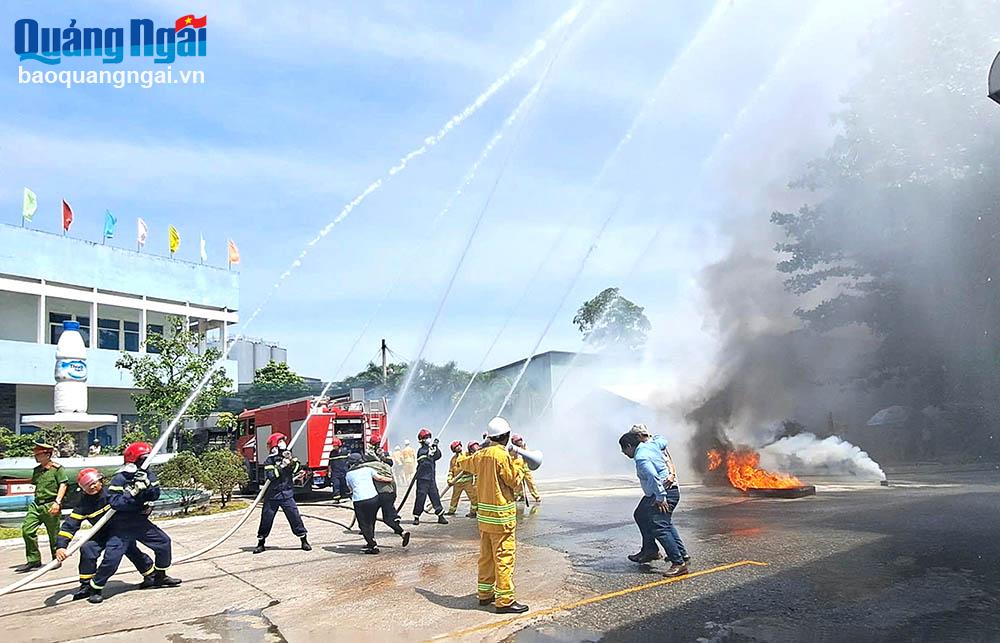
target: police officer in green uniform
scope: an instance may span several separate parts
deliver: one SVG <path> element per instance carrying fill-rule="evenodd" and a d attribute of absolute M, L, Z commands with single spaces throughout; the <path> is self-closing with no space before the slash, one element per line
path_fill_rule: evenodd
<path fill-rule="evenodd" d="M 39 441 L 34 444 L 34 457 L 38 465 L 33 469 L 32 480 L 34 487 L 34 499 L 28 506 L 26 515 L 22 525 L 22 534 L 25 544 L 26 564 L 16 569 L 17 572 L 27 572 L 41 567 L 41 556 L 38 543 L 37 529 L 44 524 L 48 537 L 50 549 L 54 560 L 63 500 L 68 488 L 68 479 L 62 466 L 52 460 L 54 447 Z"/>

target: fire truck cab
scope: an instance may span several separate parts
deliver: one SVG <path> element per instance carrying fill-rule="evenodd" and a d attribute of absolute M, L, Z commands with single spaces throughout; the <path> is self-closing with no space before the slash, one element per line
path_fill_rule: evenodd
<path fill-rule="evenodd" d="M 264 464 L 268 451 L 266 446 L 267 438 L 274 433 L 284 434 L 290 440 L 302 425 L 314 404 L 318 405 L 317 411 L 309 418 L 307 428 L 292 447 L 292 453 L 303 465 L 306 474 L 296 479 L 297 491 L 305 492 L 330 485 L 329 464 L 334 437 L 339 438 L 347 452 L 364 453 L 365 446 L 373 436 L 381 439 L 387 427 L 386 399 L 366 400 L 364 389 L 351 389 L 349 395 L 332 398 L 305 397 L 247 410 L 239 415 L 240 435 L 237 441 L 237 451 L 243 456 L 250 476 L 246 492 L 256 492 L 265 481 Z"/>

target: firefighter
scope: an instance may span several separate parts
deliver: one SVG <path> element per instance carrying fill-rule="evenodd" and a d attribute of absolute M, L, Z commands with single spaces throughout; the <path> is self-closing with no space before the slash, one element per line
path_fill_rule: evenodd
<path fill-rule="evenodd" d="M 55 450 L 54 446 L 39 441 L 34 444 L 33 451 L 34 458 L 38 465 L 34 468 L 31 481 L 34 486 L 34 496 L 28 507 L 21 529 L 25 547 L 26 563 L 15 570 L 20 573 L 27 572 L 41 567 L 41 554 L 39 549 L 37 531 L 40 526 L 44 526 L 47 534 L 51 554 L 55 559 L 56 541 L 58 532 L 63 500 L 68 489 L 68 480 L 63 466 L 52 459 Z"/>
<path fill-rule="evenodd" d="M 389 454 L 382 448 L 381 439 L 373 434 L 369 439 L 369 443 L 364 458 L 365 462 L 379 461 L 392 467 L 393 461 Z"/>
<path fill-rule="evenodd" d="M 84 521 L 89 521 L 93 526 L 110 508 L 107 490 L 104 487 L 102 474 L 96 468 L 85 468 L 78 473 L 77 482 L 82 495 L 80 502 L 63 522 L 57 537 L 55 557 L 62 563 L 69 557 L 66 548 Z M 105 548 L 109 537 L 109 529 L 102 529 L 87 541 L 80 549 L 79 573 L 80 587 L 72 596 L 72 601 L 88 598 L 92 592 L 89 582 L 95 576 L 100 555 Z M 125 557 L 129 559 L 143 577 L 140 589 L 153 587 L 154 562 L 133 543 L 125 550 Z"/>
<path fill-rule="evenodd" d="M 270 533 L 276 513 L 280 507 L 288 521 L 294 535 L 300 538 L 302 550 L 310 552 L 312 548 L 307 539 L 307 532 L 294 499 L 294 487 L 293 478 L 301 469 L 301 464 L 288 449 L 285 434 L 273 433 L 266 442 L 270 452 L 265 461 L 265 475 L 270 484 L 264 499 L 257 537 L 258 541 L 253 553 L 258 554 L 265 550 L 265 541 Z"/>
<path fill-rule="evenodd" d="M 405 479 L 403 468 L 402 453 L 401 447 L 397 444 L 394 448 L 392 454 L 392 458 L 393 462 L 392 469 L 394 479 L 396 486 L 404 486 L 408 484 Z"/>
<path fill-rule="evenodd" d="M 540 502 L 541 499 L 534 481 L 531 471 L 525 465 L 524 470 L 524 484 L 536 503 Z M 516 446 L 523 449 L 526 448 L 526 444 L 522 436 L 514 433 L 511 437 L 511 443 Z M 521 500 L 525 495 L 522 489 L 517 494 Z M 523 461 L 520 455 L 513 456 L 523 463 Z"/>
<path fill-rule="evenodd" d="M 418 436 L 421 446 L 417 452 L 416 481 L 416 498 L 413 511 L 414 515 L 413 524 L 418 525 L 420 516 L 424 509 L 425 502 L 429 499 L 440 524 L 447 524 L 437 487 L 436 476 L 436 463 L 442 456 L 439 448 L 437 439 L 432 439 L 432 434 L 426 427 L 419 430 Z"/>
<path fill-rule="evenodd" d="M 416 468 L 416 452 L 411 445 L 410 440 L 406 439 L 404 442 L 404 447 L 401 454 L 402 458 L 403 471 L 405 479 L 404 484 L 409 485 L 415 474 Z"/>
<path fill-rule="evenodd" d="M 343 447 L 341 439 L 334 437 L 332 441 L 332 449 L 329 462 L 331 485 L 332 492 L 335 502 L 339 502 L 343 499 L 350 497 L 350 491 L 347 485 L 346 476 L 348 469 L 347 460 L 349 453 L 341 447 Z"/>
<path fill-rule="evenodd" d="M 401 527 L 400 518 L 395 508 L 396 494 L 397 490 L 390 465 L 378 460 L 370 460 L 360 465 L 371 469 L 376 473 L 372 477 L 377 494 L 378 504 L 376 511 L 380 508 L 382 513 L 382 521 L 392 529 L 394 533 L 402 538 L 402 546 L 406 548 L 410 539 L 410 532 L 406 531 Z"/>
<path fill-rule="evenodd" d="M 472 518 L 476 517 L 476 499 L 473 476 L 458 469 L 457 464 L 458 460 L 463 457 L 462 441 L 453 441 L 450 446 L 453 454 L 450 464 L 447 482 L 452 488 L 450 507 L 446 515 L 455 515 L 463 491 L 470 501 L 470 510 L 466 517 Z"/>
<path fill-rule="evenodd" d="M 477 594 L 480 606 L 494 603 L 496 613 L 524 613 L 530 608 L 515 601 L 513 581 L 516 547 L 516 510 L 515 491 L 521 487 L 526 467 L 523 461 L 512 457 L 507 448 L 511 432 L 510 424 L 503 417 L 497 417 L 488 422 L 488 445 L 468 457 L 458 458 L 458 470 L 473 474 L 476 480 L 477 514 L 481 539 L 478 572 Z"/>
<path fill-rule="evenodd" d="M 113 477 L 108 487 L 108 502 L 115 514 L 105 527 L 109 530 L 102 560 L 90 582 L 91 591 L 87 602 L 99 603 L 103 600 L 102 591 L 109 578 L 116 572 L 125 553 L 138 542 L 150 548 L 154 555 L 154 569 L 151 582 L 147 587 L 175 587 L 181 584 L 180 580 L 167 576 L 166 572 L 170 565 L 172 557 L 171 539 L 164 531 L 152 523 L 149 517 L 153 504 L 160 497 L 160 487 L 154 471 L 141 468 L 153 447 L 146 442 L 136 442 L 128 445 L 123 453 L 124 465 Z"/>

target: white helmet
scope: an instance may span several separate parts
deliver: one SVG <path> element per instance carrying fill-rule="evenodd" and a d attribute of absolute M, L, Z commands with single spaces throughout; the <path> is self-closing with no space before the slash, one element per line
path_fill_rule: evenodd
<path fill-rule="evenodd" d="M 502 417 L 498 416 L 489 421 L 487 428 L 487 437 L 491 438 L 500 436 L 506 433 L 510 433 L 512 429 L 507 420 Z"/>
<path fill-rule="evenodd" d="M 404 445 L 407 446 L 411 445 L 410 444 L 410 440 L 406 439 L 404 441 Z"/>

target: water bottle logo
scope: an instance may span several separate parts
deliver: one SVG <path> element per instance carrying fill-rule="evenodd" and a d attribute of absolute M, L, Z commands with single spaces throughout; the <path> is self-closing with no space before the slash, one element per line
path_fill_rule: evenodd
<path fill-rule="evenodd" d="M 57 360 L 55 377 L 57 381 L 86 381 L 87 377 L 87 366 L 84 360 L 77 359 L 73 360 Z"/>

